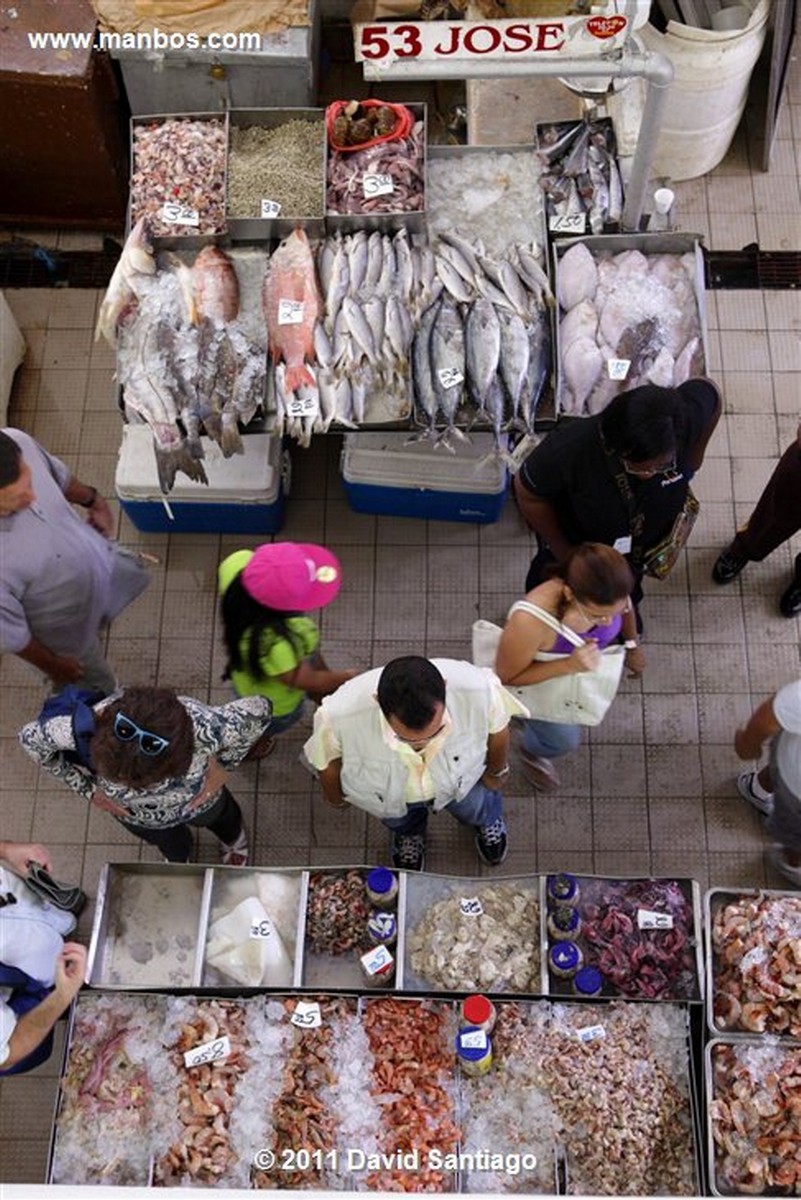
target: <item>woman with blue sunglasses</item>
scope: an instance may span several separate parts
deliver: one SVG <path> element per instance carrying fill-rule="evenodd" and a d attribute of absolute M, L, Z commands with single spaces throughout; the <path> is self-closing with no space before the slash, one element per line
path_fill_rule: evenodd
<path fill-rule="evenodd" d="M 158 847 L 169 862 L 190 862 L 192 845 L 191 826 L 209 828 L 221 841 L 223 865 L 246 866 L 250 856 L 241 808 L 225 784 L 228 772 L 240 764 L 269 728 L 272 706 L 264 697 L 248 697 L 214 707 L 164 688 L 132 687 L 99 702 L 94 708 L 96 727 L 89 742 L 89 763 L 79 760 L 72 717 L 64 715 L 28 724 L 18 734 L 23 748 L 47 771 L 59 778 L 90 803 L 114 815 L 131 833 Z"/>

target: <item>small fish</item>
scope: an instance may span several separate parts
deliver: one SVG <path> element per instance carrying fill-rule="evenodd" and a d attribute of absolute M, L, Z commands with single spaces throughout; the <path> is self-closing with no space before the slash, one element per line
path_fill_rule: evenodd
<path fill-rule="evenodd" d="M 451 230 L 439 234 L 440 240 L 449 244 L 460 253 L 462 257 L 469 265 L 473 277 L 477 276 L 480 272 L 479 256 L 484 254 L 483 246 L 474 245 L 455 231 Z"/>
<path fill-rule="evenodd" d="M 463 255 L 460 250 L 445 239 L 440 239 L 437 246 L 437 254 L 448 262 L 449 264 L 469 286 L 473 286 L 476 274 L 470 263 Z"/>
<path fill-rule="evenodd" d="M 435 397 L 439 408 L 446 420 L 446 428 L 434 444 L 450 450 L 454 436 L 463 436 L 455 427 L 456 413 L 463 397 L 466 368 L 465 357 L 465 335 L 462 319 L 454 303 L 445 300 L 440 307 L 432 329 L 430 346 L 431 372 Z"/>
<path fill-rule="evenodd" d="M 474 297 L 475 293 L 474 288 L 466 283 L 448 261 L 437 255 L 435 255 L 437 275 L 448 292 L 454 299 L 460 302 L 469 303 Z"/>
<path fill-rule="evenodd" d="M 367 236 L 365 230 L 361 230 L 346 239 L 347 257 L 350 281 L 349 286 L 349 293 L 353 296 L 358 295 L 366 276 L 368 264 L 368 249 Z"/>
<path fill-rule="evenodd" d="M 428 436 L 436 437 L 435 427 L 438 403 L 433 381 L 430 349 L 432 332 L 442 301 L 436 301 L 423 313 L 412 347 L 412 372 L 414 389 L 416 400 L 429 422 Z"/>
<path fill-rule="evenodd" d="M 480 298 L 473 303 L 467 317 L 465 332 L 467 381 L 471 397 L 477 408 L 484 409 L 491 382 L 497 372 L 501 348 L 501 329 L 497 310 L 487 298 Z"/>
<path fill-rule="evenodd" d="M 381 276 L 384 260 L 384 254 L 382 234 L 378 230 L 374 230 L 369 236 L 367 245 L 368 253 L 368 260 L 364 283 L 365 288 L 371 290 L 375 289 Z"/>
<path fill-rule="evenodd" d="M 378 361 L 376 346 L 372 331 L 363 308 L 352 296 L 347 296 L 343 302 L 343 313 L 353 340 L 372 365 L 376 365 Z"/>
<path fill-rule="evenodd" d="M 527 375 L 530 351 L 528 329 L 518 314 L 500 310 L 498 314 L 500 329 L 500 373 L 512 403 L 513 418 L 517 417 L 521 396 Z"/>

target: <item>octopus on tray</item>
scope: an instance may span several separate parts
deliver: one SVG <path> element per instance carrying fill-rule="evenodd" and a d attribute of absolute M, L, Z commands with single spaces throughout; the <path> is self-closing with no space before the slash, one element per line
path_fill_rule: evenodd
<path fill-rule="evenodd" d="M 757 895 L 739 897 L 721 905 L 713 915 L 711 930 L 713 958 L 713 1005 L 715 1025 L 722 1030 L 739 1030 L 757 1033 L 769 1033 L 801 1037 L 801 896 Z"/>
<path fill-rule="evenodd" d="M 742 1041 L 737 1043 L 720 1043 L 712 1046 L 713 1097 L 710 1102 L 709 1113 L 715 1150 L 714 1168 L 716 1188 L 745 1195 L 801 1195 L 801 1047 L 786 1047 Z"/>

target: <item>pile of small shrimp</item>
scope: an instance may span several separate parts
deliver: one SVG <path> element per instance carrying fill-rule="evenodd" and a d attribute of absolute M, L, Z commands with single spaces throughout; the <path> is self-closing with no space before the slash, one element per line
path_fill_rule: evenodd
<path fill-rule="evenodd" d="M 720 907 L 713 915 L 712 925 L 714 1022 L 718 1029 L 780 1034 L 801 1037 L 801 896 L 774 896 L 754 894 L 750 896 L 744 895 Z"/>
<path fill-rule="evenodd" d="M 367 934 L 367 923 L 370 909 L 366 899 L 364 878 L 359 870 L 351 870 L 344 874 L 318 873 L 312 874 L 309 881 L 305 935 L 308 948 L 314 953 L 340 955 L 357 948 L 367 949 L 370 943 Z"/>
<path fill-rule="evenodd" d="M 801 1195 L 801 1047 L 785 1047 L 743 1041 L 739 1043 L 721 1043 L 712 1047 L 713 1095 L 709 1109 L 715 1149 L 715 1181 L 719 1189 L 749 1195 Z"/>
<path fill-rule="evenodd" d="M 383 998 L 366 1001 L 363 1022 L 374 1062 L 369 1091 L 380 1100 L 383 1124 L 378 1132 L 378 1148 L 385 1154 L 418 1150 L 421 1167 L 417 1172 L 397 1168 L 372 1172 L 364 1181 L 368 1190 L 415 1192 L 447 1192 L 453 1190 L 454 1180 L 449 1173 L 425 1166 L 430 1150 L 455 1151 L 461 1133 L 454 1121 L 455 1112 L 453 1088 L 455 1062 L 453 1014 L 450 1005 L 427 1001 L 413 1001 Z"/>
<path fill-rule="evenodd" d="M 235 1001 L 197 1000 L 194 1016 L 181 1026 L 178 1038 L 170 1048 L 170 1058 L 180 1080 L 176 1093 L 177 1113 L 181 1126 L 180 1135 L 155 1162 L 154 1186 L 216 1185 L 238 1159 L 231 1143 L 229 1125 L 237 1083 L 250 1064 L 246 1055 L 248 1039 L 245 1027 L 246 1009 Z M 196 1067 L 186 1068 L 184 1053 L 226 1036 L 230 1039 L 231 1052 L 228 1056 Z"/>

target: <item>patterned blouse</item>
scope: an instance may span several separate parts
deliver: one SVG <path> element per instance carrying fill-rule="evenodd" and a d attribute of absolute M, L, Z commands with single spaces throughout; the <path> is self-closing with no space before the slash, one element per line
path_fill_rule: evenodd
<path fill-rule="evenodd" d="M 188 697 L 179 696 L 179 700 L 191 717 L 194 731 L 194 751 L 188 771 L 181 778 L 168 778 L 143 791 L 104 778 L 68 760 L 62 752 L 75 748 L 71 715 L 59 715 L 41 724 L 37 720 L 24 726 L 18 736 L 24 750 L 46 770 L 63 781 L 86 800 L 91 801 L 94 791 L 99 787 L 110 800 L 126 810 L 126 821 L 149 828 L 167 828 L 180 825 L 209 811 L 217 803 L 218 793 L 198 807 L 190 808 L 195 798 L 203 789 L 206 773 L 213 759 L 228 769 L 238 766 L 269 726 L 271 711 L 269 701 L 262 697 L 245 697 L 215 708 Z M 110 701 L 106 698 L 94 707 L 98 713 Z"/>

